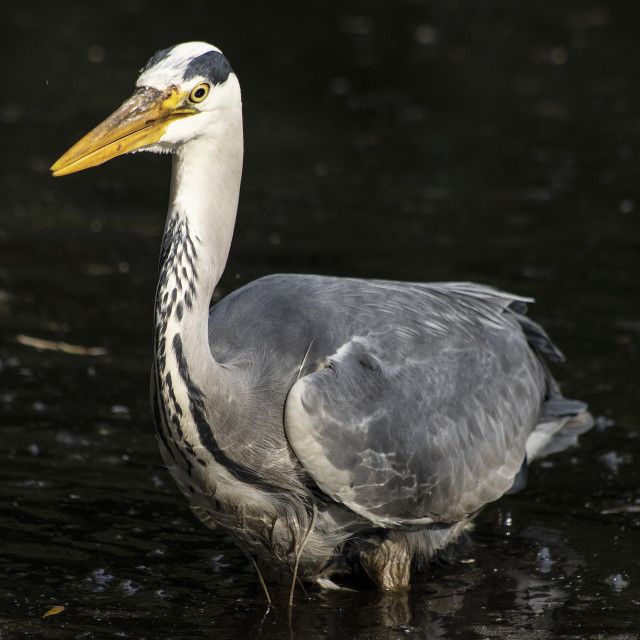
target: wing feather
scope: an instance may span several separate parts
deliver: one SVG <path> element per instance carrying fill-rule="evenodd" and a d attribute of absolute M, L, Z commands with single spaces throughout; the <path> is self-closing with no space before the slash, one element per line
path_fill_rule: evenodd
<path fill-rule="evenodd" d="M 328 358 L 325 367 L 299 379 L 291 389 L 285 407 L 285 427 L 291 446 L 305 469 L 325 493 L 380 526 L 458 521 L 509 490 L 525 459 L 525 442 L 537 423 L 546 389 L 545 373 L 517 321 L 507 311 L 514 298 L 472 285 L 449 285 L 448 295 L 426 295 L 417 285 L 408 293 L 429 309 L 420 323 L 412 317 L 408 323 L 378 322 L 374 330 L 353 335 Z"/>

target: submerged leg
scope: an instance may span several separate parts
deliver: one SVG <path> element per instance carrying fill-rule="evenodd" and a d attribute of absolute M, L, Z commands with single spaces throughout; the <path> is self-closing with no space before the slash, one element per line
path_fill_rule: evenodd
<path fill-rule="evenodd" d="M 413 553 L 410 549 L 406 539 L 402 534 L 395 537 L 393 533 L 374 548 L 361 551 L 360 556 L 360 561 L 368 576 L 380 589 L 394 591 L 409 590 L 410 570 Z"/>
<path fill-rule="evenodd" d="M 464 532 L 472 528 L 473 514 L 462 521 L 446 525 L 414 531 L 392 531 L 388 533 L 387 537 L 376 546 L 368 547 L 360 551 L 359 558 L 361 564 L 369 577 L 380 589 L 392 591 L 401 591 L 409 589 L 411 565 L 414 560 L 418 568 L 423 568 L 441 550 L 456 542 Z"/>

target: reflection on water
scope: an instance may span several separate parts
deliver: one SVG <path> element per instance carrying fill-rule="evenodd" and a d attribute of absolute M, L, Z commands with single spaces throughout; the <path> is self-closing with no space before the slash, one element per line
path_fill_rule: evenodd
<path fill-rule="evenodd" d="M 521 7 L 503 0 L 469 4 L 444 0 L 390 3 L 326 2 L 296 12 L 265 2 L 246 6 L 195 1 L 175 8 L 170 22 L 158 3 L 124 0 L 94 5 L 71 1 L 65 13 L 49 2 L 11 3 L 6 12 L 5 92 L 0 109 L 0 189 L 0 580 L 0 638 L 23 638 L 303 638 L 640 638 L 640 483 L 638 423 L 640 315 L 637 177 L 640 173 L 636 81 L 640 68 L 637 7 L 619 0 L 560 4 L 544 0 Z M 557 372 L 566 395 L 586 399 L 600 420 L 578 448 L 532 466 L 527 490 L 501 500 L 481 515 L 469 546 L 430 568 L 403 597 L 362 591 L 304 595 L 300 589 L 289 621 L 285 589 L 270 610 L 250 565 L 230 541 L 193 520 L 160 462 L 148 408 L 151 320 L 158 248 L 168 187 L 168 159 L 135 156 L 63 182 L 50 180 L 47 168 L 53 159 L 129 94 L 138 67 L 155 50 L 193 37 L 212 40 L 227 52 L 243 85 L 247 153 L 237 232 L 220 295 L 260 275 L 281 271 L 427 280 L 476 280 L 537 298 L 531 314 L 544 324 L 569 359 Z M 65 606 L 62 612 L 42 618 L 53 606 Z"/>
<path fill-rule="evenodd" d="M 554 637 L 562 607 L 576 594 L 572 581 L 585 562 L 564 545 L 560 532 L 527 525 L 513 537 L 509 536 L 509 553 L 505 553 L 506 548 L 496 550 L 493 537 L 480 533 L 480 542 L 454 564 L 446 563 L 435 568 L 432 576 L 420 580 L 409 594 L 325 594 L 318 598 L 320 605 L 319 621 L 324 609 L 343 612 L 333 623 L 336 627 L 317 625 L 311 631 L 306 609 L 314 609 L 313 603 L 298 604 L 293 614 L 293 629 L 302 637 L 320 638 L 327 637 L 397 638 L 399 633 L 417 634 L 421 638 L 439 638 L 450 637 L 460 631 L 460 620 L 466 630 L 484 637 Z M 512 635 L 514 630 L 518 630 L 517 636 Z"/>

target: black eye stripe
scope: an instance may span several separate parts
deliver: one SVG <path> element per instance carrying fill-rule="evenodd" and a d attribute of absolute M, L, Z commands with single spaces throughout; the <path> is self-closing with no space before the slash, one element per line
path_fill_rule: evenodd
<path fill-rule="evenodd" d="M 182 79 L 186 81 L 198 76 L 208 80 L 213 85 L 221 84 L 225 82 L 232 71 L 231 67 L 229 63 L 222 53 L 215 51 L 209 51 L 191 60 Z"/>

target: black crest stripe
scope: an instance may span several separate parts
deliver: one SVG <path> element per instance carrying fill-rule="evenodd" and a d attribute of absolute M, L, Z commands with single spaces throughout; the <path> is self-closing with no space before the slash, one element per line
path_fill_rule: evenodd
<path fill-rule="evenodd" d="M 224 55 L 216 51 L 210 51 L 195 58 L 190 62 L 184 75 L 184 80 L 187 81 L 195 77 L 201 77 L 209 81 L 214 85 L 223 83 L 227 80 L 230 73 L 232 73 L 232 68 Z"/>
<path fill-rule="evenodd" d="M 144 72 L 150 69 L 169 56 L 171 52 L 176 48 L 173 45 L 172 47 L 161 50 L 155 53 L 149 60 L 141 72 Z"/>

